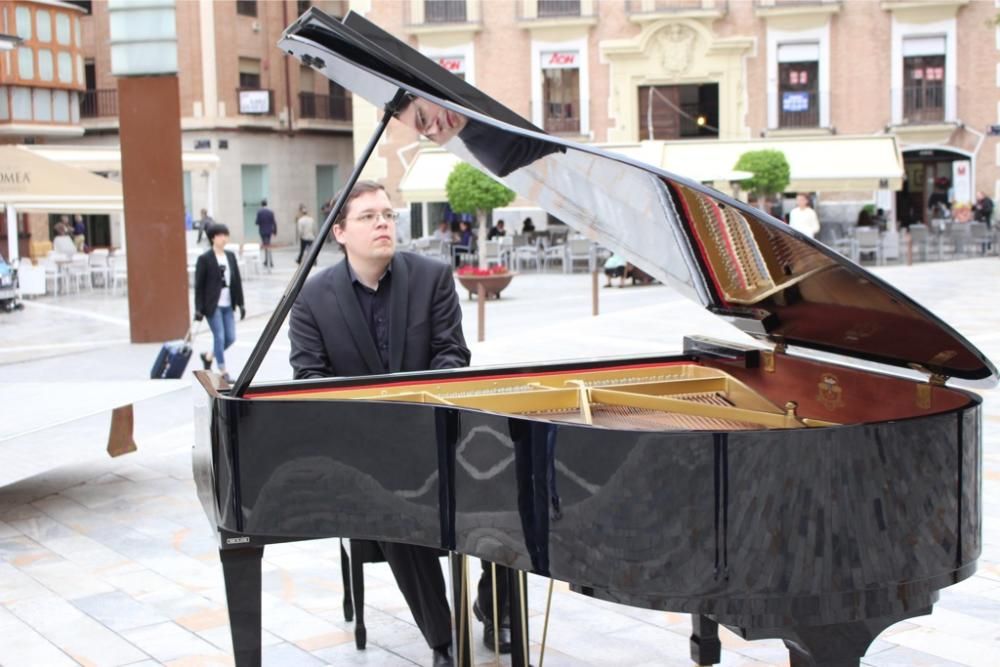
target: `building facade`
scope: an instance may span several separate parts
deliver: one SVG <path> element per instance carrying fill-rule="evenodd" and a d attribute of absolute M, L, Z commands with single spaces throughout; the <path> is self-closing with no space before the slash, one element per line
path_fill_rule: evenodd
<path fill-rule="evenodd" d="M 218 221 L 229 225 L 234 241 L 258 240 L 253 218 L 265 198 L 280 221 L 277 242 L 294 243 L 294 217 L 300 203 L 316 215 L 321 203 L 331 198 L 352 165 L 352 106 L 350 94 L 279 52 L 275 46 L 283 29 L 312 4 L 337 17 L 346 11 L 345 3 L 334 0 L 324 2 L 231 0 L 195 0 L 175 3 L 183 151 L 214 156 L 209 168 L 198 167 L 196 160 L 185 160 L 184 187 L 185 209 L 196 219 L 204 208 Z M 0 88 L 0 135 L 9 142 L 104 147 L 119 144 L 117 80 L 111 75 L 110 28 L 107 2 L 15 1 L 4 4 L 0 17 L 25 40 L 5 63 Z M 53 41 L 60 39 L 59 16 L 70 15 L 71 42 L 54 50 L 51 66 L 40 38 L 51 33 Z M 53 14 L 51 31 L 39 30 L 45 14 Z M 72 61 L 71 79 L 64 81 L 63 59 Z M 26 51 L 31 50 L 32 67 L 20 67 Z M 64 96 L 68 98 L 67 113 L 55 109 Z M 24 101 L 26 87 L 35 93 L 31 105 Z M 37 101 L 49 94 L 52 112 Z M 32 119 L 24 118 L 28 110 L 36 113 Z"/>
<path fill-rule="evenodd" d="M 979 189 L 995 197 L 1000 193 L 1000 144 L 988 129 L 1000 122 L 1000 30 L 995 21 L 1000 9 L 994 0 L 558 0 L 354 0 L 351 7 L 551 133 L 582 141 L 617 145 L 649 141 L 759 140 L 764 148 L 768 139 L 890 134 L 896 138 L 906 174 L 901 191 L 846 189 L 820 193 L 821 202 L 854 204 L 853 213 L 864 203 L 886 204 L 903 224 L 925 219 L 930 195 L 943 190 L 952 201 L 970 201 Z M 414 132 L 395 124 L 368 171 L 397 189 L 414 152 L 422 145 Z M 356 101 L 355 143 L 365 142 L 377 112 Z M 859 159 L 857 171 L 862 176 L 866 165 Z"/>

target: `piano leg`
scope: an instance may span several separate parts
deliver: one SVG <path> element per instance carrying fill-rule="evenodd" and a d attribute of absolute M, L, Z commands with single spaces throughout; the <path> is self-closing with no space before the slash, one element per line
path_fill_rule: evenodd
<path fill-rule="evenodd" d="M 344 618 L 346 622 L 352 622 L 354 611 L 352 596 L 351 575 L 351 562 L 341 538 L 340 543 L 342 581 L 344 594 L 343 607 Z"/>
<path fill-rule="evenodd" d="M 721 645 L 718 635 L 718 623 L 705 615 L 692 615 L 692 633 L 690 639 L 690 654 L 693 661 L 698 665 L 713 665 L 721 662 Z"/>
<path fill-rule="evenodd" d="M 363 560 L 360 553 L 356 550 L 352 542 L 351 575 L 351 586 L 353 594 L 355 617 L 355 628 L 354 633 L 357 650 L 365 650 L 367 633 L 364 618 L 364 602 L 365 598 L 364 587 Z"/>
<path fill-rule="evenodd" d="M 503 568 L 507 574 L 507 585 L 510 592 L 511 648 L 511 667 L 530 667 L 530 645 L 528 632 L 527 583 L 526 574 L 522 571 L 509 568 Z"/>
<path fill-rule="evenodd" d="M 260 667 L 262 658 L 261 647 L 261 561 L 264 550 L 264 547 L 219 550 L 223 570 L 235 664 L 239 667 Z"/>
<path fill-rule="evenodd" d="M 473 664 L 472 657 L 473 652 L 469 595 L 468 584 L 468 560 L 466 556 L 452 552 L 448 554 L 452 577 L 452 607 L 454 615 L 452 653 L 456 667 L 469 667 Z"/>

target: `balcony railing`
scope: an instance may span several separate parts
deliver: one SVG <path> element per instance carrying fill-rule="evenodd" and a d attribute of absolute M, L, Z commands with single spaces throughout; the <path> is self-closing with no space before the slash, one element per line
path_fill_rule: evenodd
<path fill-rule="evenodd" d="M 821 93 L 814 91 L 779 91 L 777 98 L 778 122 L 778 129 L 820 128 L 820 111 Z"/>
<path fill-rule="evenodd" d="M 545 117 L 543 125 L 545 132 L 553 134 L 580 134 L 580 118 L 550 117 Z"/>
<path fill-rule="evenodd" d="M 626 0 L 626 12 L 631 15 L 691 12 L 705 10 L 725 13 L 728 6 L 728 0 Z"/>
<path fill-rule="evenodd" d="M 424 0 L 424 19 L 426 23 L 463 23 L 467 21 L 467 5 L 466 0 Z"/>
<path fill-rule="evenodd" d="M 903 86 L 903 122 L 911 124 L 918 123 L 936 123 L 945 121 L 945 84 L 943 81 L 925 82 L 920 85 Z"/>
<path fill-rule="evenodd" d="M 299 117 L 303 119 L 314 119 L 340 121 L 352 121 L 352 106 L 349 94 L 339 95 L 328 95 L 305 92 L 299 92 Z"/>
<path fill-rule="evenodd" d="M 108 117 L 118 117 L 117 96 L 117 89 L 94 89 L 80 93 L 80 115 L 81 119 Z"/>

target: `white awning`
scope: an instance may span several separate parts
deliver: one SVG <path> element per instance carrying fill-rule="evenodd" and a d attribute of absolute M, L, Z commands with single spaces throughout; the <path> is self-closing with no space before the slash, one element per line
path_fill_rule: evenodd
<path fill-rule="evenodd" d="M 25 147 L 32 152 L 47 159 L 92 172 L 121 172 L 121 152 L 119 146 L 80 146 L 47 144 L 45 145 L 33 145 Z M 182 155 L 183 170 L 190 171 L 216 170 L 221 159 L 213 153 L 196 151 L 184 151 Z"/>
<path fill-rule="evenodd" d="M 0 204 L 14 206 L 20 211 L 31 211 L 63 213 L 121 212 L 123 208 L 121 184 L 78 168 L 50 160 L 20 146 L 2 146 L 0 150 Z"/>
<path fill-rule="evenodd" d="M 786 191 L 874 191 L 879 189 L 900 190 L 904 173 L 901 156 L 895 138 L 888 135 L 874 136 L 832 136 L 786 139 L 774 138 L 737 141 L 719 141 L 711 140 L 663 142 L 660 166 L 666 170 L 698 181 L 727 179 L 703 178 L 702 175 L 732 171 L 742 154 L 748 151 L 765 149 L 782 151 L 789 163 L 791 180 Z"/>
<path fill-rule="evenodd" d="M 408 203 L 437 202 L 447 201 L 446 186 L 447 179 L 454 167 L 462 161 L 457 156 L 438 148 L 424 148 L 419 151 L 400 181 L 399 189 Z"/>

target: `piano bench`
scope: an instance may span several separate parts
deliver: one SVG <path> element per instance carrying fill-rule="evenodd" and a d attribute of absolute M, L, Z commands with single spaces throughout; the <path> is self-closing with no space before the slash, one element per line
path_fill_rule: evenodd
<path fill-rule="evenodd" d="M 363 563 L 385 562 L 385 558 L 377 541 L 352 539 L 350 543 L 350 557 L 347 553 L 342 540 L 340 540 L 341 560 L 341 566 L 344 595 L 343 607 L 345 620 L 349 622 L 356 617 L 355 624 L 355 641 L 357 650 L 364 650 L 366 646 L 366 628 L 364 622 L 364 584 Z"/>

